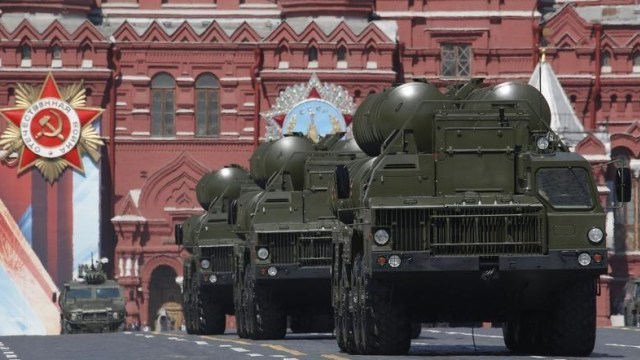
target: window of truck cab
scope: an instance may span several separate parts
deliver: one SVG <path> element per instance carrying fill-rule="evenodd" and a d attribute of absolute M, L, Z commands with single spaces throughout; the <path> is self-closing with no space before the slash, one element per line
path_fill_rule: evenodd
<path fill-rule="evenodd" d="M 593 208 L 595 204 L 591 186 L 591 174 L 587 169 L 579 167 L 570 167 L 566 168 L 541 168 L 536 171 L 536 194 L 555 209 L 582 209 L 584 210 Z"/>

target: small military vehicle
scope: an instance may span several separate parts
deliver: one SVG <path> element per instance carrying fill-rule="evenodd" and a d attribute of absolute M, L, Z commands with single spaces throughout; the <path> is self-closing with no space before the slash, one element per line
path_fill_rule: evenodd
<path fill-rule="evenodd" d="M 392 355 L 405 353 L 410 349 L 411 323 L 502 323 L 506 347 L 514 352 L 560 356 L 588 356 L 594 348 L 596 332 L 596 296 L 599 291 L 599 276 L 607 272 L 607 251 L 605 243 L 605 217 L 589 162 L 578 153 L 571 152 L 550 128 L 551 114 L 548 103 L 535 87 L 510 81 L 486 88 L 478 78 L 442 91 L 426 82 L 405 83 L 368 96 L 358 108 L 353 119 L 353 135 L 360 148 L 369 156 L 336 166 L 330 192 L 331 206 L 342 225 L 333 234 L 334 247 L 332 285 L 337 341 L 340 349 L 352 354 Z M 618 201 L 630 200 L 630 171 L 620 166 L 615 191 Z"/>
<path fill-rule="evenodd" d="M 187 332 L 191 334 L 221 334 L 225 332 L 226 322 L 226 314 L 234 315 L 233 290 L 234 248 L 242 242 L 228 225 L 227 205 L 229 201 L 236 199 L 244 186 L 256 188 L 247 171 L 236 165 L 229 165 L 217 171 L 205 174 L 196 185 L 196 198 L 205 211 L 201 214 L 194 215 L 176 227 L 175 242 L 189 251 L 190 255 L 183 260 L 183 280 L 182 284 L 183 304 Z"/>
<path fill-rule="evenodd" d="M 623 304 L 623 308 L 625 319 L 625 326 L 633 326 L 637 327 L 640 326 L 640 278 L 634 278 L 626 282 L 625 288 L 625 295 Z"/>
<path fill-rule="evenodd" d="M 239 336 L 255 339 L 283 339 L 289 327 L 293 333 L 330 332 L 335 328 L 331 301 L 331 283 L 332 233 L 337 225 L 337 218 L 327 206 L 329 198 L 328 187 L 336 165 L 354 159 L 362 152 L 353 141 L 342 140 L 344 133 L 338 133 L 324 138 L 316 144 L 300 134 L 295 134 L 261 144 L 250 158 L 252 179 L 263 189 L 243 192 L 230 210 L 230 223 L 234 224 L 237 234 L 246 242 L 236 259 L 238 273 L 235 278 L 236 317 Z"/>
<path fill-rule="evenodd" d="M 115 332 L 124 330 L 126 315 L 123 292 L 115 280 L 108 279 L 102 265 L 108 261 L 104 258 L 99 262 L 88 265 L 79 265 L 78 279 L 66 283 L 59 296 L 58 301 L 61 311 L 61 334 L 67 334 L 97 332 Z"/>

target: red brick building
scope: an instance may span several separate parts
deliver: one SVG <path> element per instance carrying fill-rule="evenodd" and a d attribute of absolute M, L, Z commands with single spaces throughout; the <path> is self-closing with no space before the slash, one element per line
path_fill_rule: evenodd
<path fill-rule="evenodd" d="M 620 284 L 629 276 L 640 276 L 640 244 L 638 226 L 638 156 L 640 152 L 640 10 L 633 0 L 586 1 L 484 0 L 322 0 L 311 3 L 299 0 L 50 0 L 34 1 L 5 0 L 0 3 L 0 108 L 14 104 L 16 83 L 40 84 L 51 71 L 60 85 L 84 80 L 88 105 L 106 108 L 99 125 L 105 145 L 100 166 L 100 247 L 102 255 L 112 258 L 113 272 L 127 291 L 129 321 L 151 322 L 162 303 L 179 300 L 179 287 L 173 280 L 182 273 L 179 249 L 173 242 L 173 225 L 200 210 L 193 189 L 202 174 L 233 162 L 246 166 L 252 150 L 265 135 L 267 121 L 260 114 L 275 106 L 279 94 L 289 86 L 308 82 L 313 73 L 323 82 L 343 86 L 358 105 L 367 94 L 378 91 L 395 82 L 423 78 L 442 87 L 449 81 L 483 76 L 490 85 L 508 80 L 528 82 L 540 57 L 540 47 L 546 47 L 546 60 L 559 79 L 586 134 L 575 148 L 593 161 L 604 202 L 608 197 L 606 161 L 622 157 L 631 163 L 635 173 L 634 203 L 608 213 L 611 274 L 603 281 L 606 296 L 599 299 L 599 324 L 607 324 L 610 313 L 618 310 Z M 8 182 L 32 191 L 29 199 L 13 194 L 2 195 L 10 210 L 46 197 L 51 203 L 66 198 L 69 170 L 52 186 L 44 186 L 39 173 L 17 176 L 10 160 L 4 160 L 0 172 Z M 63 241 L 65 231 L 39 231 L 47 250 Z M 40 219 L 69 216 L 36 206 Z M 64 279 L 69 270 L 52 258 L 50 266 L 59 269 L 59 281 Z"/>

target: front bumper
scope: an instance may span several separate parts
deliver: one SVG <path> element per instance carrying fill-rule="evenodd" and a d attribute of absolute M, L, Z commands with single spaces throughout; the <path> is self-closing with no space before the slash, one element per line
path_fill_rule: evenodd
<path fill-rule="evenodd" d="M 389 251 L 373 252 L 370 257 L 372 273 L 389 274 L 396 272 L 409 273 L 464 272 L 482 271 L 492 269 L 502 272 L 535 271 L 573 271 L 590 272 L 594 274 L 603 274 L 607 272 L 608 264 L 605 250 L 563 250 L 559 251 L 551 251 L 546 255 L 511 255 L 489 256 L 441 256 L 435 257 L 426 252 L 403 252 Z M 584 252 L 589 254 L 593 260 L 589 265 L 583 266 L 578 263 L 578 255 Z M 388 260 L 393 255 L 398 255 L 401 260 L 400 266 L 394 268 L 389 265 Z M 593 261 L 597 252 L 603 259 L 599 262 Z M 387 260 L 386 264 L 382 265 L 381 256 Z"/>
<path fill-rule="evenodd" d="M 200 285 L 210 287 L 233 285 L 233 272 L 202 272 L 199 276 L 200 280 Z M 212 275 L 215 275 L 215 282 L 212 282 Z"/>
<path fill-rule="evenodd" d="M 297 264 L 262 264 L 260 265 L 255 265 L 254 269 L 255 273 L 255 278 L 257 281 L 266 280 L 278 280 L 301 279 L 330 279 L 331 275 L 330 270 L 330 266 L 302 267 Z M 277 271 L 275 275 L 269 275 L 269 268 L 275 268 Z"/>

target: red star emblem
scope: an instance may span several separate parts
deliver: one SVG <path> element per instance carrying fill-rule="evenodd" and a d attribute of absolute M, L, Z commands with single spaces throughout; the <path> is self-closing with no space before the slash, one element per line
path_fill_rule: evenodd
<path fill-rule="evenodd" d="M 74 107 L 64 100 L 52 74 L 49 72 L 37 100 L 25 108 L 16 108 L 0 109 L 0 115 L 19 128 L 24 146 L 21 147 L 18 164 L 18 174 L 35 165 L 38 159 L 45 158 L 55 161 L 62 161 L 65 166 L 70 166 L 81 172 L 84 172 L 80 151 L 77 146 L 82 134 L 82 129 L 96 119 L 105 110 L 100 108 Z"/>

